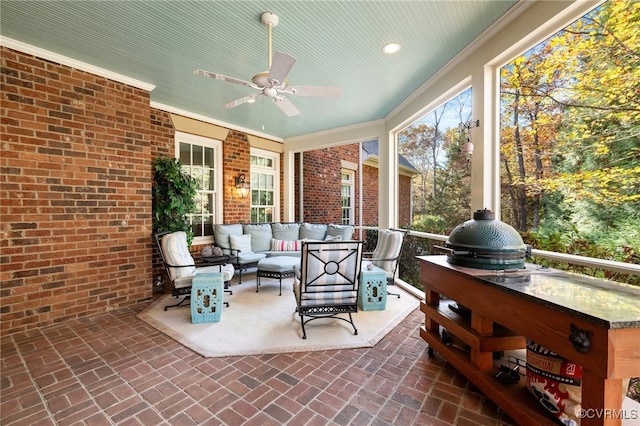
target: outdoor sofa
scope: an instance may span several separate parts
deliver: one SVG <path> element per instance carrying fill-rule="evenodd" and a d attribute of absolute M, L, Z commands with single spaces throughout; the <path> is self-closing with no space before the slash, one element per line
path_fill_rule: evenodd
<path fill-rule="evenodd" d="M 231 256 L 231 261 L 239 273 L 239 283 L 242 278 L 242 270 L 257 264 L 262 258 L 281 256 L 289 257 L 294 256 L 300 257 L 302 241 L 348 241 L 353 240 L 354 226 L 337 224 L 318 224 L 293 222 L 291 223 L 274 223 L 220 224 L 214 225 L 214 232 L 215 246 L 220 248 L 223 253 Z"/>

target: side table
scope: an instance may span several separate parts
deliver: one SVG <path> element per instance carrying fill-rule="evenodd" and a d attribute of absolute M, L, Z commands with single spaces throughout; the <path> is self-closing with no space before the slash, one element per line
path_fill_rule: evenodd
<path fill-rule="evenodd" d="M 192 289 L 190 301 L 191 305 L 191 309 L 192 323 L 218 322 L 220 320 L 223 307 L 223 298 L 224 284 L 223 275 L 220 271 L 216 273 L 200 273 L 195 275 L 192 282 Z"/>
<path fill-rule="evenodd" d="M 360 276 L 359 291 L 359 297 L 358 304 L 360 309 L 364 311 L 377 310 L 382 310 L 386 309 L 387 291 L 386 292 L 387 283 L 386 274 L 384 270 L 376 266 L 371 269 L 367 268 L 369 264 L 368 262 L 363 262 L 363 264 Z"/>

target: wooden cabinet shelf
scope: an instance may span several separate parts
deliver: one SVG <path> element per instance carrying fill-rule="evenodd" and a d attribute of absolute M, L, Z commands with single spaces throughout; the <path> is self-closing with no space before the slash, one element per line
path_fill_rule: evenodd
<path fill-rule="evenodd" d="M 430 332 L 421 326 L 420 333 L 421 337 L 439 354 L 443 357 L 481 391 L 506 412 L 523 425 L 536 425 L 545 426 L 557 425 L 556 421 L 543 411 L 526 389 L 524 378 L 518 383 L 512 384 L 505 384 L 496 379 L 497 368 L 485 373 L 472 366 L 469 354 L 460 349 L 442 342 L 439 333 Z"/>
<path fill-rule="evenodd" d="M 558 421 L 548 414 L 527 390 L 525 378 L 514 384 L 503 383 L 495 377 L 498 371 L 494 361 L 494 353 L 526 348 L 526 340 L 530 339 L 582 367 L 582 407 L 593 412 L 620 412 L 624 396 L 622 390 L 623 379 L 640 376 L 640 288 L 557 271 L 543 270 L 529 264 L 526 270 L 503 274 L 490 271 L 458 267 L 449 264 L 444 256 L 420 256 L 420 280 L 425 289 L 425 301 L 420 304 L 426 319 L 419 333 L 428 344 L 430 356 L 437 352 L 516 421 L 524 425 L 556 425 Z M 610 426 L 621 426 L 622 419 L 616 415 L 581 419 L 581 426 L 603 425 Z M 589 338 L 587 350 L 577 347 L 570 337 L 574 329 L 583 330 Z M 442 340 L 443 330 L 452 335 L 459 344 L 448 344 Z M 461 315 L 450 308 L 452 302 L 465 306 L 465 316 Z"/>

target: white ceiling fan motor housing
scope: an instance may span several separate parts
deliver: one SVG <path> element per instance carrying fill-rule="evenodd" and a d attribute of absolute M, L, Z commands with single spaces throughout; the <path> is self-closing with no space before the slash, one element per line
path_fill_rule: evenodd
<path fill-rule="evenodd" d="M 261 14 L 261 22 L 266 26 L 276 27 L 278 24 L 279 20 L 278 16 L 270 12 L 265 12 Z"/>

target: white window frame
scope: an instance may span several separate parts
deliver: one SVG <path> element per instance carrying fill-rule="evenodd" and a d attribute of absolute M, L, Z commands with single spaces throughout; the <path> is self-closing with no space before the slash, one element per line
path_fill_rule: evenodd
<path fill-rule="evenodd" d="M 222 141 L 182 132 L 176 131 L 174 140 L 175 142 L 175 158 L 180 158 L 180 143 L 187 143 L 193 145 L 197 145 L 208 148 L 214 149 L 214 186 L 213 191 L 208 190 L 207 193 L 213 192 L 213 198 L 215 203 L 215 207 L 212 212 L 213 214 L 213 224 L 221 223 L 223 217 L 223 194 L 224 190 L 223 179 L 223 158 Z M 214 235 L 209 236 L 204 236 L 194 237 L 192 245 L 208 244 L 214 242 Z"/>
<path fill-rule="evenodd" d="M 349 214 L 350 222 L 345 224 L 354 225 L 355 223 L 355 171 L 353 170 L 342 168 L 341 171 L 341 192 L 340 196 L 341 200 L 341 223 L 344 224 L 344 218 L 343 214 L 344 210 L 348 210 Z M 342 189 L 347 185 L 350 189 L 350 204 L 348 208 L 345 208 L 342 203 L 342 195 L 343 197 Z M 343 176 L 345 175 L 349 176 L 349 179 L 344 179 Z"/>
<path fill-rule="evenodd" d="M 253 156 L 268 158 L 272 160 L 273 167 L 264 167 L 256 165 L 250 165 L 250 174 L 252 177 L 250 181 L 251 189 L 251 193 L 253 193 L 254 188 L 254 181 L 253 177 L 254 173 L 266 174 L 273 176 L 274 187 L 273 200 L 273 212 L 272 217 L 274 222 L 280 222 L 280 176 L 281 172 L 280 167 L 280 153 L 275 152 L 253 147 L 250 150 L 250 155 Z M 262 206 L 255 206 L 251 203 L 250 207 L 250 211 L 255 207 L 264 207 Z"/>

